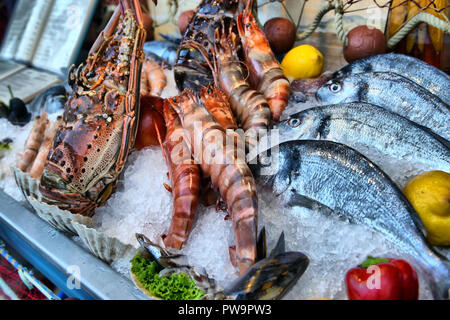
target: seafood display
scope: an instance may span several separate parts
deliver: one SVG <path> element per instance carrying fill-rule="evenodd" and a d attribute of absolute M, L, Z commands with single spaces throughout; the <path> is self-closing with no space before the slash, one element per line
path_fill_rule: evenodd
<path fill-rule="evenodd" d="M 196 92 L 209 85 L 213 82 L 219 89 L 223 90 L 229 102 L 237 123 L 246 133 L 245 139 L 248 148 L 256 146 L 259 132 L 267 130 L 272 121 L 277 122 L 286 106 L 289 98 L 289 83 L 272 51 L 264 33 L 258 26 L 251 12 L 253 1 L 215 1 L 205 0 L 200 2 L 194 15 L 186 30 L 178 51 L 178 58 L 174 70 L 175 79 L 180 90 L 188 88 Z M 245 58 L 241 60 L 240 53 L 241 49 L 244 54 Z"/>
<path fill-rule="evenodd" d="M 435 298 L 448 298 L 447 290 L 450 279 L 450 263 L 442 260 L 429 248 L 416 224 L 421 228 L 421 223 L 411 205 L 391 179 L 374 164 L 356 151 L 341 144 L 328 141 L 320 141 L 305 140 L 285 142 L 278 146 L 277 159 L 278 172 L 273 175 L 266 175 L 258 176 L 258 172 L 261 168 L 256 169 L 257 180 L 259 185 L 270 188 L 274 196 L 282 198 L 282 203 L 288 207 L 321 205 L 325 209 L 348 220 L 352 223 L 365 224 L 377 231 L 382 233 L 391 241 L 403 248 L 404 252 L 417 259 L 428 272 L 433 284 L 433 294 Z"/>
<path fill-rule="evenodd" d="M 236 52 L 235 48 L 237 44 L 235 38 L 226 35 L 225 26 L 223 25 L 222 31 L 219 36 L 219 31 L 216 32 L 216 38 L 220 41 L 215 47 L 216 67 L 213 72 L 216 84 L 219 87 L 225 92 L 230 102 L 230 105 L 240 124 L 245 131 L 251 131 L 248 135 L 250 141 L 249 145 L 255 145 L 255 142 L 258 129 L 266 130 L 270 122 L 270 107 L 262 94 L 252 88 L 247 80 Z"/>
<path fill-rule="evenodd" d="M 139 86 L 143 45 L 145 37 L 139 1 L 122 0 L 106 27 L 92 47 L 87 61 L 69 75 L 73 89 L 65 107 L 62 126 L 58 129 L 41 178 L 40 188 L 45 202 L 56 205 L 71 212 L 91 216 L 95 208 L 105 202 L 112 193 L 118 176 L 122 170 L 130 149 L 133 145 L 137 127 L 136 114 L 139 114 Z"/>
<path fill-rule="evenodd" d="M 82 64 L 70 68 L 67 87 L 54 86 L 37 97 L 28 108 L 35 119 L 20 127 L 0 118 L 0 130 L 16 127 L 0 146 L 0 188 L 6 185 L 2 177 L 14 178 L 21 196 L 33 209 L 35 213 L 121 273 L 147 295 L 155 299 L 267 300 L 296 299 L 383 297 L 450 299 L 449 235 L 450 159 L 450 78 L 446 73 L 408 56 L 393 53 L 378 54 L 352 62 L 338 70 L 323 70 L 323 55 L 307 43 L 300 52 L 318 60 L 310 77 L 292 77 L 279 62 L 283 57 L 273 53 L 252 0 L 200 0 L 181 38 L 161 34 L 162 40 L 147 41 L 140 0 L 121 0 Z M 410 295 L 388 291 L 378 294 L 360 288 L 369 267 L 392 263 L 404 272 L 407 265 L 412 287 Z"/>

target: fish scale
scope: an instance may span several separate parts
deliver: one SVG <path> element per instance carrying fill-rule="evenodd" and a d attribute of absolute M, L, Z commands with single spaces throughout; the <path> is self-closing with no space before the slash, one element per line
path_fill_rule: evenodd
<path fill-rule="evenodd" d="M 272 150 L 272 156 L 278 157 L 278 171 L 272 175 L 262 175 L 264 166 L 258 165 L 253 167 L 258 184 L 280 198 L 282 204 L 287 208 L 294 210 L 296 206 L 319 204 L 353 223 L 366 225 L 370 228 L 381 233 L 403 251 L 415 259 L 424 270 L 433 287 L 433 296 L 438 299 L 445 298 L 448 294 L 447 290 L 450 284 L 449 267 L 448 262 L 443 262 L 427 245 L 422 234 L 415 225 L 422 227 L 412 206 L 398 188 L 385 173 L 361 154 L 347 146 L 329 141 L 298 140 L 282 143 Z"/>
<path fill-rule="evenodd" d="M 301 139 L 326 140 L 342 143 L 351 147 L 371 158 L 372 150 L 387 159 L 395 159 L 401 163 L 406 162 L 413 162 L 425 167 L 429 170 L 439 170 L 450 172 L 450 151 L 447 145 L 432 133 L 409 120 L 380 107 L 365 103 L 343 103 L 341 104 L 320 106 L 302 111 L 292 115 L 288 119 L 281 122 L 278 126 L 280 142 L 297 140 Z M 395 170 L 403 171 L 403 167 Z"/>

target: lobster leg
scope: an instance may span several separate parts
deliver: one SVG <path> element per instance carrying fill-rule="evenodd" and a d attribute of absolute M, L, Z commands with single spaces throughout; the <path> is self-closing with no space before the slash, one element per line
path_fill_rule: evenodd
<path fill-rule="evenodd" d="M 135 18 L 137 22 L 138 25 L 143 27 L 143 19 L 140 1 L 138 0 L 120 0 L 121 7 L 122 7 L 124 12 L 125 12 L 129 10 L 133 11 L 135 14 Z"/>
<path fill-rule="evenodd" d="M 139 1 L 137 0 L 133 0 L 134 10 L 131 7 L 129 1 L 122 0 L 121 3 L 126 15 L 131 9 L 135 13 L 137 24 L 137 31 L 135 44 L 131 58 L 131 65 L 136 65 L 136 68 L 131 68 L 130 73 L 128 88 L 133 88 L 133 91 L 128 91 L 126 96 L 125 111 L 126 116 L 124 120 L 123 134 L 121 147 L 119 153 L 118 160 L 116 168 L 122 168 L 127 158 L 129 149 L 133 146 L 137 131 L 137 126 L 139 114 L 139 105 L 140 83 L 142 68 L 142 63 L 144 56 L 142 50 L 138 50 L 138 48 L 142 48 L 145 41 L 146 35 L 143 24 L 142 13 Z"/>

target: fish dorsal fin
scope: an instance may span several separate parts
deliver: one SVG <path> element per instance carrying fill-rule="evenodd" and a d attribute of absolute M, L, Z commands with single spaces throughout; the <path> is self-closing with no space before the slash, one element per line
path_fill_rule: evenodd
<path fill-rule="evenodd" d="M 263 227 L 260 232 L 257 241 L 257 261 L 259 261 L 267 257 L 267 253 L 266 236 L 265 227 Z"/>
<path fill-rule="evenodd" d="M 272 258 L 279 254 L 284 253 L 285 251 L 285 245 L 284 230 L 280 235 L 280 236 L 276 245 L 271 252 L 269 256 L 269 258 Z"/>

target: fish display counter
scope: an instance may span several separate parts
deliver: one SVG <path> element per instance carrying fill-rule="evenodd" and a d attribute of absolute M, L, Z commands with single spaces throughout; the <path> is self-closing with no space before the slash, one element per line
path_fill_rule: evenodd
<path fill-rule="evenodd" d="M 181 14 L 176 6 L 179 31 L 173 32 L 162 26 L 160 12 L 170 11 L 164 4 L 143 4 L 137 0 L 120 0 L 83 63 L 69 69 L 65 86 L 53 87 L 26 106 L 28 121 L 0 117 L 0 131 L 5 133 L 0 148 L 0 237 L 33 262 L 67 294 L 80 299 L 236 300 L 293 299 L 407 300 L 450 299 L 450 215 L 448 200 L 450 196 L 449 103 L 450 76 L 440 69 L 412 56 L 393 52 L 394 42 L 378 29 L 341 33 L 342 17 L 354 2 L 326 1 L 316 8 L 316 19 L 300 32 L 290 17 L 267 17 L 258 1 L 226 0 L 222 1 L 202 0 Z M 335 14 L 336 40 L 342 40 L 339 65 L 331 65 L 332 53 L 319 51 L 309 39 L 328 12 Z M 431 19 L 427 7 L 420 19 L 446 34 L 449 27 Z M 359 51 L 351 47 L 357 36 L 364 38 Z M 66 96 L 48 100 L 62 89 L 68 91 Z M 286 43 L 279 43 L 279 33 L 285 33 Z M 381 8 L 397 14 L 391 4 Z M 151 31 L 147 19 L 155 19 Z M 276 1 L 286 8 L 288 1 Z"/>

